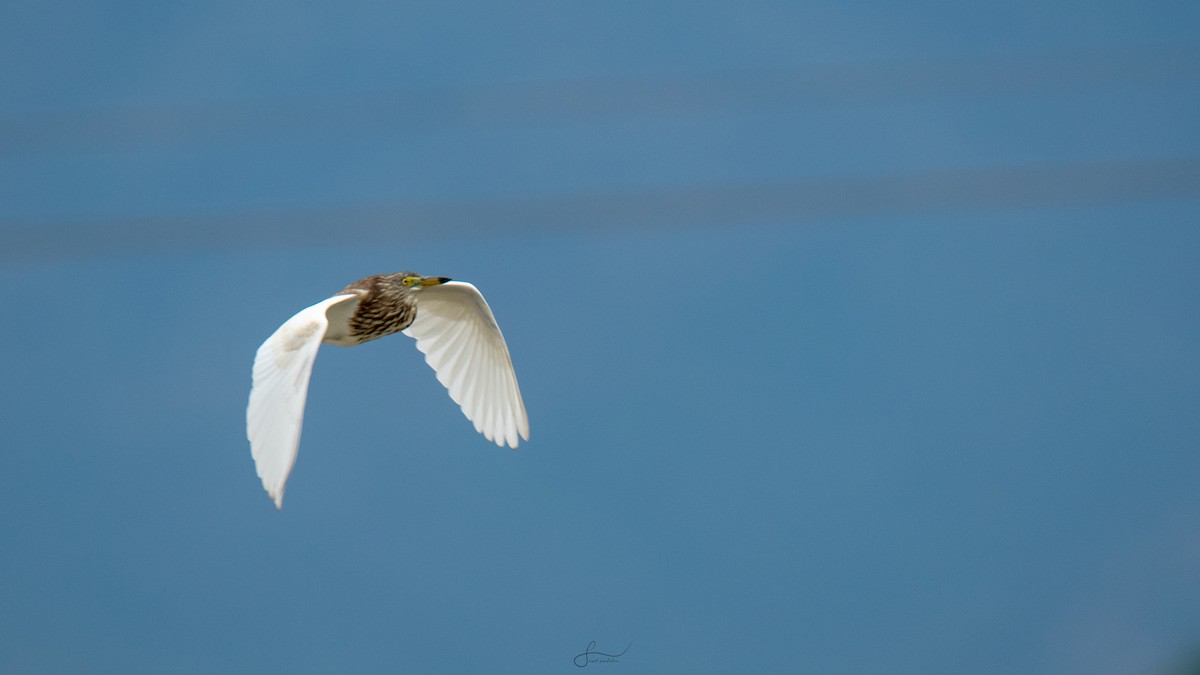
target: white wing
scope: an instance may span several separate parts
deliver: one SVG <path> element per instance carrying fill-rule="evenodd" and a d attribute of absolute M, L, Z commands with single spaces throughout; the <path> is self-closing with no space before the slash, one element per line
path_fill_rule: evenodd
<path fill-rule="evenodd" d="M 300 438 L 309 379 L 318 349 L 328 327 L 327 310 L 334 305 L 359 296 L 355 295 L 338 295 L 302 310 L 286 322 L 261 345 L 257 352 L 253 369 L 253 383 L 247 410 L 247 431 L 257 472 L 267 492 L 279 509 L 282 505 L 285 484 L 294 463 Z"/>
<path fill-rule="evenodd" d="M 527 441 L 529 437 L 529 423 L 505 341 L 490 309 L 483 297 L 473 285 L 463 282 L 450 282 L 418 291 L 416 318 L 403 333 L 417 340 L 417 346 L 464 414 L 487 439 L 501 446 L 506 444 L 515 449 L 519 442 L 518 435 Z"/>

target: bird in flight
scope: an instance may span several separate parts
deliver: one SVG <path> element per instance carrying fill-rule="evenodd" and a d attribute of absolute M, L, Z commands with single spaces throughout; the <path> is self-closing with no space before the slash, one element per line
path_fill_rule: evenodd
<path fill-rule="evenodd" d="M 253 368 L 253 381 L 247 411 L 247 433 L 259 478 L 276 507 L 281 509 L 285 484 L 297 454 L 310 375 L 321 342 L 338 346 L 353 346 L 400 331 L 413 338 L 440 381 L 477 431 L 499 446 L 517 447 L 520 439 L 529 439 L 529 423 L 505 340 L 486 301 L 474 285 L 441 277 L 428 277 L 409 272 L 369 276 L 350 284 L 333 296 L 300 311 L 278 328 L 257 350 Z"/>

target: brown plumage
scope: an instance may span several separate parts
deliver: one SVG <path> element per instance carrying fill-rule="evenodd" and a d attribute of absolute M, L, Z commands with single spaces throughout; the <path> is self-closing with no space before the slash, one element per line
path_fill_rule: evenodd
<path fill-rule="evenodd" d="M 359 294 L 361 298 L 356 309 L 349 318 L 350 336 L 358 344 L 399 332 L 411 324 L 416 315 L 416 304 L 410 296 L 410 289 L 402 283 L 404 278 L 419 276 L 411 272 L 401 272 L 390 274 L 372 275 L 349 284 L 337 294 Z"/>
<path fill-rule="evenodd" d="M 366 277 L 350 284 L 340 291 L 335 296 L 357 295 L 358 301 L 335 305 L 328 310 L 329 328 L 322 342 L 338 346 L 353 346 L 404 330 L 416 319 L 417 311 L 416 295 L 426 286 L 442 284 L 451 280 L 444 277 L 423 277 L 411 272 L 400 272 Z"/>

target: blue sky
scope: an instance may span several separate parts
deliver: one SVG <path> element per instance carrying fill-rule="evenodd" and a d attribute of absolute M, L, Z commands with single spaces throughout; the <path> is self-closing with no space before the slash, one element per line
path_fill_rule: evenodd
<path fill-rule="evenodd" d="M 588 647 L 623 656 L 590 672 L 1170 673 L 1200 650 L 1200 200 L 1200 9 L 1193 3 L 938 3 L 266 4 L 179 3 L 5 4 L 0 19 L 0 287 L 10 306 L 0 340 L 0 646 L 3 672 L 577 672 L 572 660 Z M 404 269 L 470 280 L 485 293 L 507 337 L 532 423 L 531 442 L 500 451 L 473 432 L 405 336 L 318 355 L 300 452 L 282 513 L 269 502 L 255 475 L 243 426 L 254 349 L 287 317 L 362 276 Z"/>

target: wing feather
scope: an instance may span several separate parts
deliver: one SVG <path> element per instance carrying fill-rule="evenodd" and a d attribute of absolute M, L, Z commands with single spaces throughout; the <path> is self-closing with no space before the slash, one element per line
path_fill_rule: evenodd
<path fill-rule="evenodd" d="M 501 446 L 517 447 L 520 439 L 529 440 L 528 420 L 507 346 L 488 304 L 474 286 L 465 282 L 448 282 L 441 285 L 422 289 L 417 297 L 417 316 L 404 333 L 416 340 L 418 348 L 464 414 L 487 439 Z"/>
<path fill-rule="evenodd" d="M 247 410 L 247 434 L 258 474 L 266 491 L 277 507 L 281 508 L 286 481 L 294 464 L 300 438 L 310 375 L 320 345 L 328 328 L 327 309 L 359 295 L 337 295 L 300 311 L 277 329 L 257 350 L 253 370 L 253 383 Z"/>

